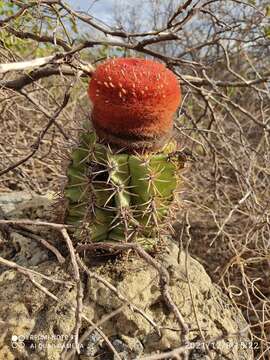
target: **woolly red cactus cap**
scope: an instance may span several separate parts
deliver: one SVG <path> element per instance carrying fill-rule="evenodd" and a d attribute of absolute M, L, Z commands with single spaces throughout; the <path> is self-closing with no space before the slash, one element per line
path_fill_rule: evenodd
<path fill-rule="evenodd" d="M 136 58 L 120 58 L 109 60 L 98 66 L 90 81 L 88 92 L 93 104 L 92 121 L 98 135 L 111 143 L 132 148 L 147 147 L 155 147 L 170 134 L 173 124 L 173 116 L 181 100 L 181 94 L 179 85 L 176 76 L 162 64 L 157 62 Z"/>

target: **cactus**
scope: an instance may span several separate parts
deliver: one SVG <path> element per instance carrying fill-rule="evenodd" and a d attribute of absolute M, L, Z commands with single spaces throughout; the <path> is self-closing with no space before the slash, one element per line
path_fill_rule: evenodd
<path fill-rule="evenodd" d="M 89 96 L 93 103 L 92 122 L 94 126 L 93 131 L 87 123 L 80 135 L 78 147 L 72 150 L 70 164 L 67 171 L 68 180 L 64 193 L 68 203 L 65 222 L 76 227 L 74 238 L 81 242 L 101 242 L 114 241 L 139 243 L 146 249 L 152 249 L 167 231 L 171 208 L 179 185 L 179 172 L 184 166 L 183 158 L 177 148 L 177 144 L 170 136 L 173 120 L 173 115 L 180 101 L 180 89 L 175 75 L 161 64 L 147 60 L 127 58 L 127 59 L 110 60 L 99 66 L 90 81 Z"/>

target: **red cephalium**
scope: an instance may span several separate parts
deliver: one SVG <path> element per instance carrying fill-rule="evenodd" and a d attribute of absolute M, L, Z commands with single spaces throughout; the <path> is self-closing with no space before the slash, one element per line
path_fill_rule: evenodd
<path fill-rule="evenodd" d="M 88 93 L 93 104 L 92 119 L 93 124 L 99 136 L 109 141 L 123 145 L 133 144 L 146 142 L 150 143 L 164 139 L 170 134 L 172 127 L 174 114 L 181 100 L 181 92 L 176 76 L 162 64 L 154 61 L 136 58 L 120 58 L 109 60 L 98 66 L 91 79 L 89 85 Z"/>

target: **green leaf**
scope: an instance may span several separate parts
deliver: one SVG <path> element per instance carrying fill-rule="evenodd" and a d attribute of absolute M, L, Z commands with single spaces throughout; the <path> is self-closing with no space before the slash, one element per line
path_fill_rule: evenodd
<path fill-rule="evenodd" d="M 266 16 L 269 17 L 270 17 L 270 5 L 267 5 L 266 8 Z"/>
<path fill-rule="evenodd" d="M 265 36 L 270 38 L 270 26 L 266 27 L 264 29 Z"/>

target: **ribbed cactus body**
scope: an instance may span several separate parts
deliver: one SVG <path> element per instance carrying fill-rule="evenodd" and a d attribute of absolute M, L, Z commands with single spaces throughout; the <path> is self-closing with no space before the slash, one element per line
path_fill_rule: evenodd
<path fill-rule="evenodd" d="M 67 171 L 68 181 L 65 190 L 65 196 L 68 201 L 66 216 L 66 223 L 74 225 L 76 230 L 74 238 L 81 242 L 120 241 L 120 242 L 135 241 L 148 248 L 154 245 L 162 233 L 162 229 L 167 227 L 166 220 L 169 215 L 170 206 L 174 200 L 179 181 L 179 173 L 183 166 L 183 161 L 176 150 L 176 143 L 172 142 L 158 152 L 154 153 L 131 154 L 110 149 L 108 145 L 99 143 L 94 132 L 87 129 L 81 133 L 79 146 L 73 150 L 71 155 L 72 159 Z"/>

